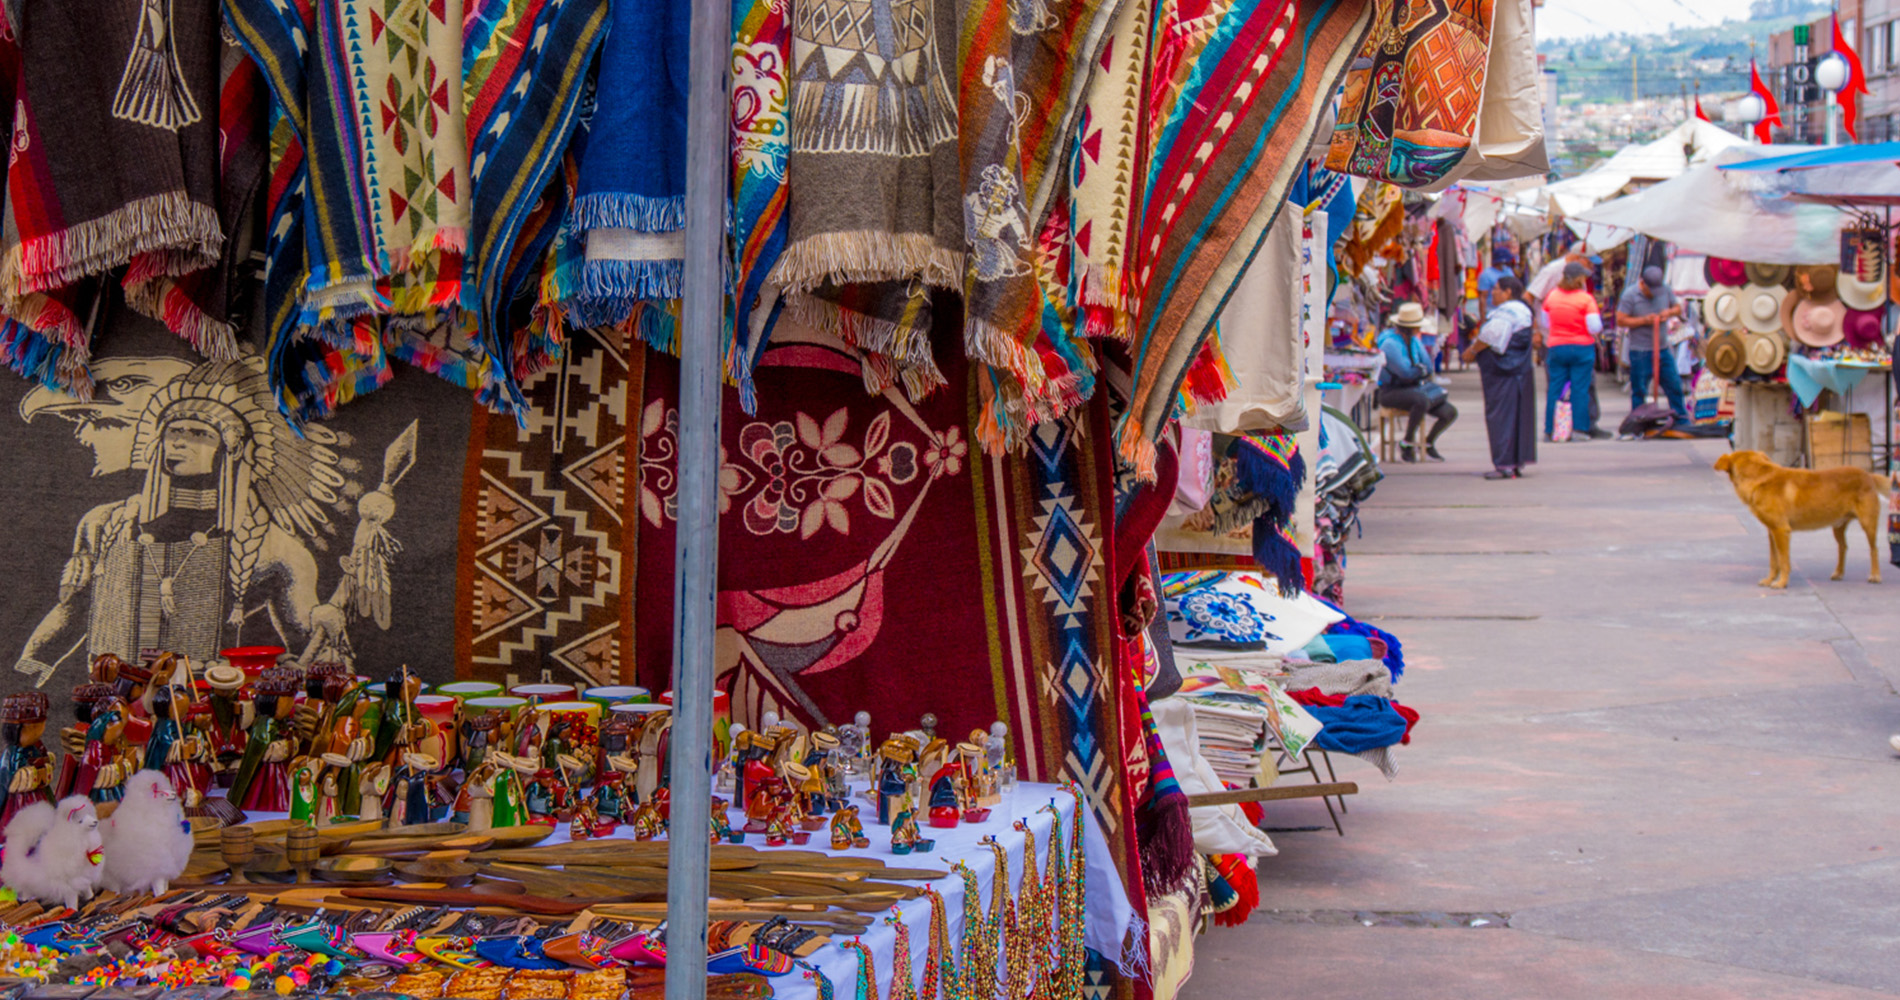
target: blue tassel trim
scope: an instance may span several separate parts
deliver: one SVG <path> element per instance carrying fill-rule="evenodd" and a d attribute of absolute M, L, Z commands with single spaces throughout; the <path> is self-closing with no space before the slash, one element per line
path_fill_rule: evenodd
<path fill-rule="evenodd" d="M 1294 448 L 1288 456 L 1285 464 L 1248 437 L 1241 437 L 1236 444 L 1236 485 L 1263 501 L 1283 519 L 1289 517 L 1295 508 L 1306 471 L 1303 456 Z"/>
<path fill-rule="evenodd" d="M 683 261 L 678 259 L 655 259 L 651 260 L 590 260 L 581 269 L 579 297 L 635 299 L 675 299 L 683 296 Z"/>
<path fill-rule="evenodd" d="M 685 199 L 683 195 L 675 197 L 652 197 L 643 195 L 598 193 L 583 195 L 575 199 L 570 211 L 569 223 L 581 231 L 606 228 L 627 229 L 649 233 L 660 233 L 676 231 L 685 228 Z"/>
<path fill-rule="evenodd" d="M 1271 517 L 1262 516 L 1253 522 L 1253 555 L 1265 572 L 1274 577 L 1281 595 L 1285 597 L 1295 597 L 1304 590 L 1304 575 L 1301 553 L 1294 541 L 1285 534 L 1283 524 L 1276 525 Z"/>

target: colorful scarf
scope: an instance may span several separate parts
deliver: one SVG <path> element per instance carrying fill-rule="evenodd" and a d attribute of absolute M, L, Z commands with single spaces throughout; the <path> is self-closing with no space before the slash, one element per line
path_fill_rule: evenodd
<path fill-rule="evenodd" d="M 1494 0 L 1374 0 L 1373 28 L 1366 38 L 1355 68 L 1346 77 L 1340 116 L 1326 163 L 1328 169 L 1411 187 L 1425 187 L 1449 174 L 1472 146 L 1488 68 Z"/>
<path fill-rule="evenodd" d="M 538 201 L 556 178 L 566 143 L 576 127 L 586 76 L 607 26 L 607 0 L 468 0 L 462 45 L 473 218 L 461 307 L 472 314 L 472 333 L 483 368 L 480 400 L 502 412 L 519 414 L 523 401 L 517 372 L 536 369 L 552 360 L 533 349 L 517 353 L 508 311 L 527 274 L 516 246 Z M 543 240 L 551 243 L 554 233 L 544 231 Z M 541 256 L 526 257 L 538 265 Z"/>
<path fill-rule="evenodd" d="M 1088 335 L 1127 338 L 1129 241 L 1139 209 L 1137 177 L 1144 172 L 1145 129 L 1142 90 L 1152 30 L 1153 3 L 1144 0 L 1123 4 L 1099 59 L 1074 134 L 1075 145 L 1070 154 L 1070 186 L 1072 298 L 1084 311 Z"/>
<path fill-rule="evenodd" d="M 13 147 L 0 249 L 0 311 L 48 342 L 43 348 L 28 344 L 17 330 L 7 336 L 9 366 L 83 398 L 90 398 L 90 329 L 70 288 L 84 279 L 129 264 L 123 281 L 133 302 L 150 310 L 157 304 L 149 283 L 217 265 L 225 236 L 218 214 L 220 46 L 217 0 L 150 0 L 106 6 L 25 0 L 8 6 L 12 77 Z M 176 328 L 207 356 L 227 361 L 237 348 L 228 323 L 180 321 Z"/>
<path fill-rule="evenodd" d="M 805 0 L 794 7 L 788 242 L 769 277 L 821 328 L 862 349 L 886 356 L 897 370 L 916 370 L 928 352 L 928 328 L 903 325 L 919 316 L 912 281 L 936 289 L 962 287 L 964 214 L 958 156 L 958 104 L 951 84 L 959 25 L 955 0 Z M 826 284 L 879 283 L 879 304 L 871 313 L 847 318 L 836 301 L 797 302 Z M 923 372 L 910 381 L 933 384 L 942 378 Z"/>
<path fill-rule="evenodd" d="M 582 326 L 613 325 L 629 319 L 638 301 L 674 299 L 681 295 L 685 230 L 687 58 L 690 13 L 688 0 L 646 0 L 612 3 L 612 24 L 603 41 L 598 76 L 569 228 L 583 241 L 585 260 L 568 318 Z"/>
<path fill-rule="evenodd" d="M 1026 429 L 1029 423 L 1079 403 L 1050 390 L 1049 382 L 1072 370 L 1069 365 L 1052 366 L 1032 348 L 1044 334 L 1045 298 L 1035 263 L 1040 221 L 1060 172 L 1054 169 L 1065 151 L 1082 93 L 1119 5 L 1118 0 L 1073 0 L 1065 4 L 1011 0 L 981 0 L 964 8 L 959 46 L 958 135 L 962 167 L 964 340 L 969 356 L 999 369 L 1020 386 L 1021 406 L 1007 407 L 1001 415 Z"/>
<path fill-rule="evenodd" d="M 1145 632 L 1124 646 L 1140 652 L 1130 664 L 1130 682 L 1139 713 L 1148 762 L 1147 787 L 1137 796 L 1136 819 L 1143 882 L 1150 898 L 1166 894 L 1181 884 L 1194 869 L 1195 856 L 1187 796 L 1178 783 L 1158 731 L 1143 681 L 1146 665 L 1155 653 Z"/>
<path fill-rule="evenodd" d="M 777 306 L 777 291 L 766 294 L 766 280 L 784 248 L 789 234 L 787 168 L 791 145 L 789 110 L 792 37 L 789 4 L 781 0 L 734 0 L 732 19 L 734 29 L 732 95 L 732 230 L 730 240 L 734 307 L 728 319 L 730 339 L 724 350 L 726 377 L 737 385 L 745 413 L 753 413 L 757 405 L 752 373 L 767 342 Z"/>
<path fill-rule="evenodd" d="M 1189 17 L 1204 6 L 1184 0 L 1164 0 L 1154 36 L 1154 67 L 1149 84 L 1151 119 L 1157 126 L 1144 186 L 1133 289 L 1136 380 L 1131 408 L 1117 427 L 1118 447 L 1144 475 L 1153 469 L 1155 435 L 1175 410 L 1177 394 L 1219 310 L 1277 212 L 1311 142 L 1319 112 L 1361 39 L 1373 0 L 1239 0 L 1222 11 Z"/>

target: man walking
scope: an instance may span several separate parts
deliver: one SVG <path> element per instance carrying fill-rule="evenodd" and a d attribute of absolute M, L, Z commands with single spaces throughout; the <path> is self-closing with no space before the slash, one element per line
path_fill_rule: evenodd
<path fill-rule="evenodd" d="M 1687 424 L 1690 420 L 1685 404 L 1681 379 L 1661 331 L 1663 323 L 1682 314 L 1682 309 L 1665 283 L 1664 274 L 1659 266 L 1644 267 L 1636 286 L 1625 289 L 1617 305 L 1617 324 L 1627 331 L 1632 409 L 1642 406 L 1647 400 L 1655 365 L 1660 365 L 1660 382 L 1676 421 Z"/>

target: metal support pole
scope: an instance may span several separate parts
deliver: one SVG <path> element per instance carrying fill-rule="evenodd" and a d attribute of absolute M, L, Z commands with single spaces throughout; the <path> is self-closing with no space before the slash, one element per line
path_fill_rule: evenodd
<path fill-rule="evenodd" d="M 1839 108 L 1839 98 L 1837 93 L 1829 93 L 1825 100 L 1826 123 L 1825 134 L 1825 144 L 1829 146 L 1836 145 L 1838 141 L 1837 122 L 1837 115 Z"/>
<path fill-rule="evenodd" d="M 725 73 L 731 54 L 731 0 L 692 0 L 683 311 L 682 315 L 673 683 L 665 1000 L 703 1000 L 705 995 L 709 872 L 709 815 L 711 798 L 715 599 L 717 580 L 719 428 L 722 384 L 720 355 L 725 307 L 725 220 L 729 174 L 728 127 L 730 102 Z"/>

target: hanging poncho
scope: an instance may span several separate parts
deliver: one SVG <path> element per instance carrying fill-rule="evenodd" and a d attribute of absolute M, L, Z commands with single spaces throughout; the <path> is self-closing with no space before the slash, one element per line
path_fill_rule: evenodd
<path fill-rule="evenodd" d="M 1329 169 L 1409 187 L 1424 187 L 1446 175 L 1463 159 L 1475 136 L 1489 60 L 1494 0 L 1377 0 L 1371 28 L 1360 54 L 1360 65 L 1346 77 L 1339 121 L 1325 166 Z"/>
<path fill-rule="evenodd" d="M 7 5 L 7 41 L 13 122 L 3 238 L 0 242 L 0 311 L 44 342 L 36 345 L 18 327 L 6 334 L 5 359 L 15 370 L 85 398 L 91 396 L 89 294 L 81 298 L 77 282 L 124 266 L 128 301 L 149 311 L 164 311 L 150 283 L 217 265 L 224 237 L 218 212 L 220 53 L 217 0 L 146 0 L 106 5 L 23 0 Z M 209 357 L 234 358 L 235 342 L 224 316 L 187 315 L 181 306 L 169 324 Z"/>
<path fill-rule="evenodd" d="M 1149 94 L 1153 141 L 1146 172 L 1131 291 L 1136 372 L 1131 407 L 1116 429 L 1120 451 L 1142 475 L 1152 475 L 1155 435 L 1176 410 L 1178 392 L 1217 315 L 1301 167 L 1326 95 L 1330 95 L 1363 35 L 1373 0 L 1239 0 L 1211 13 L 1192 0 L 1163 0 L 1157 19 Z"/>

